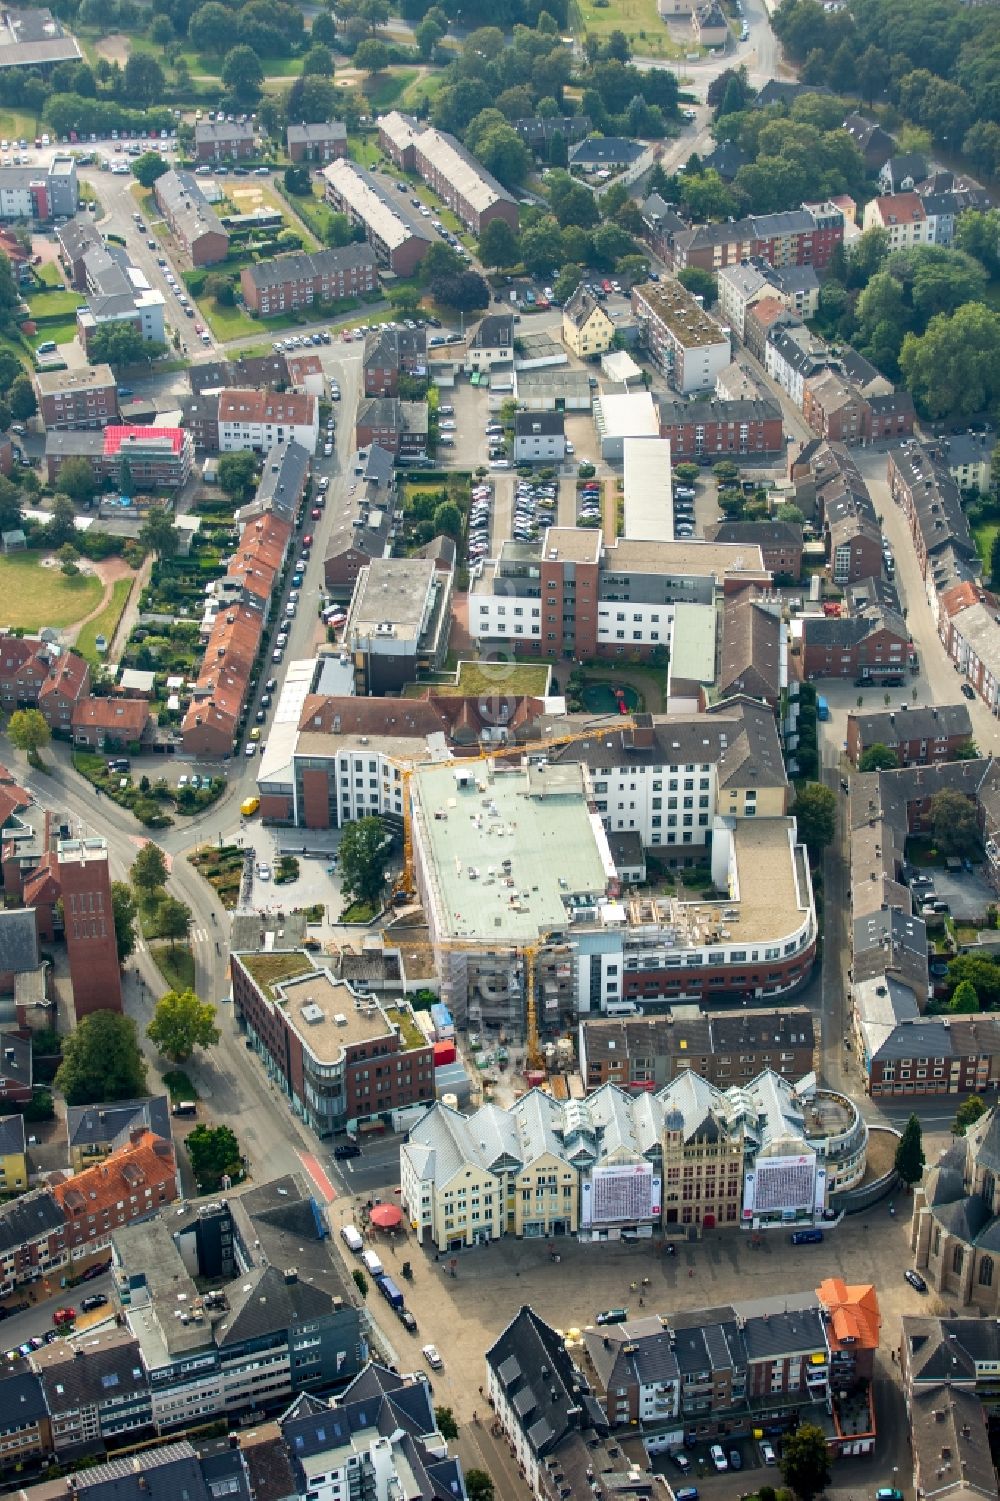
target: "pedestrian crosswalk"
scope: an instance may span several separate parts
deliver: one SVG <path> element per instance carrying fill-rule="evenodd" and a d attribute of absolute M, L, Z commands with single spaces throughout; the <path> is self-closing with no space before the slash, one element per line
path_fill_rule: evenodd
<path fill-rule="evenodd" d="M 198 928 L 192 930 L 191 937 L 194 942 L 204 942 L 208 940 L 209 934 L 207 928 Z"/>

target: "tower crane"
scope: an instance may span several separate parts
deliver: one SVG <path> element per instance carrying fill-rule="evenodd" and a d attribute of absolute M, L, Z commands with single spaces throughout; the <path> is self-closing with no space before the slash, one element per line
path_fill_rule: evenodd
<path fill-rule="evenodd" d="M 467 756 L 456 757 L 453 764 L 457 767 L 487 761 L 536 758 L 546 752 L 605 734 L 637 728 L 631 716 L 619 716 L 584 729 L 525 743 L 505 744 Z M 522 958 L 525 975 L 525 1012 L 526 1056 L 528 1067 L 535 1071 L 544 1066 L 539 1037 L 537 995 L 537 958 L 549 935 L 541 933 L 536 940 L 524 945 L 510 945 Z M 400 770 L 402 782 L 403 835 L 403 868 L 394 888 L 393 897 L 412 895 L 414 889 L 414 874 L 411 788 L 414 763 L 389 757 L 390 763 Z M 452 951 L 470 949 L 470 941 L 444 940 L 437 942 L 413 941 L 409 947 Z"/>

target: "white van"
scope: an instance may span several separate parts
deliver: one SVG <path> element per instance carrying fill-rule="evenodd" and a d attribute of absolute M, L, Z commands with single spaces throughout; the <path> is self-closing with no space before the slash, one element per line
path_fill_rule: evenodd
<path fill-rule="evenodd" d="M 343 1240 L 348 1247 L 353 1253 L 357 1254 L 361 1252 L 363 1248 L 363 1241 L 361 1236 L 353 1224 L 347 1223 L 341 1229 L 340 1233 Z"/>
<path fill-rule="evenodd" d="M 365 1267 L 372 1277 L 376 1278 L 384 1275 L 384 1267 L 376 1253 L 372 1251 L 365 1251 L 362 1255 L 362 1261 Z"/>

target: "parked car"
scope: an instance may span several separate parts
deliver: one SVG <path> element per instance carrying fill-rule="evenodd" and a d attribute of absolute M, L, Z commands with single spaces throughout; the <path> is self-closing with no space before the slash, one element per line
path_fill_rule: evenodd
<path fill-rule="evenodd" d="M 975 694 L 974 690 L 969 683 L 963 682 L 960 686 L 960 690 L 964 697 L 969 700 L 973 700 L 975 698 Z"/>
<path fill-rule="evenodd" d="M 720 1444 L 713 1444 L 710 1449 L 710 1458 L 713 1465 L 717 1472 L 721 1473 L 727 1471 L 729 1467 L 728 1459 Z"/>
<path fill-rule="evenodd" d="M 80 1306 L 82 1311 L 87 1312 L 93 1311 L 107 1305 L 109 1300 L 105 1294 L 94 1294 L 86 1297 L 82 1300 Z"/>
<path fill-rule="evenodd" d="M 911 1268 L 907 1268 L 904 1272 L 904 1279 L 916 1290 L 921 1293 L 927 1293 L 927 1285 L 926 1281 L 919 1272 Z"/>
<path fill-rule="evenodd" d="M 428 1365 L 435 1370 L 443 1368 L 443 1361 L 435 1345 L 429 1344 L 423 1347 L 421 1352 Z"/>
<path fill-rule="evenodd" d="M 628 1317 L 628 1312 L 627 1308 L 611 1308 L 598 1313 L 595 1318 L 595 1324 L 599 1326 L 603 1326 L 625 1322 Z"/>

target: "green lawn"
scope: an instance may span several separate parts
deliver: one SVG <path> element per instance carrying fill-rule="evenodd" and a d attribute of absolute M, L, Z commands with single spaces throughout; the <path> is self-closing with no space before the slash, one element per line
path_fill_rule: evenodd
<path fill-rule="evenodd" d="M 187 1074 L 182 1069 L 176 1068 L 163 1073 L 162 1079 L 172 1102 L 179 1102 L 196 1101 L 199 1097 L 198 1092 Z"/>
<path fill-rule="evenodd" d="M 403 90 L 400 100 L 401 106 L 408 110 L 416 109 L 422 99 L 433 100 L 445 83 L 445 74 L 439 69 L 416 77 Z"/>
<path fill-rule="evenodd" d="M 97 576 L 81 574 L 74 578 L 66 578 L 58 567 L 44 569 L 40 566 L 37 553 L 26 552 L 0 557 L 0 591 L 7 602 L 0 610 L 4 626 L 34 631 L 44 626 L 63 628 L 75 624 L 99 603 L 103 590 Z"/>
<path fill-rule="evenodd" d="M 150 952 L 169 989 L 180 991 L 194 988 L 195 978 L 195 961 L 190 945 L 178 943 L 173 949 L 168 943 L 152 945 Z"/>
<path fill-rule="evenodd" d="M 0 110 L 0 137 L 14 139 L 24 138 L 30 141 L 35 137 L 37 124 L 35 116 L 28 112 L 13 110 Z"/>
<path fill-rule="evenodd" d="M 76 644 L 77 650 L 93 665 L 99 665 L 103 659 L 97 651 L 95 642 L 98 635 L 103 635 L 110 644 L 125 608 L 133 585 L 134 579 L 122 578 L 114 582 L 111 599 L 103 611 L 82 628 Z"/>
<path fill-rule="evenodd" d="M 972 528 L 972 535 L 985 569 L 989 572 L 993 542 L 1000 529 L 1000 521 L 983 521 Z"/>
<path fill-rule="evenodd" d="M 73 291 L 52 289 L 37 292 L 28 297 L 28 305 L 32 319 L 37 322 L 60 321 L 69 316 L 75 317 L 76 310 L 84 300 L 83 294 Z"/>
<path fill-rule="evenodd" d="M 415 69 L 402 68 L 397 70 L 389 70 L 364 83 L 363 91 L 374 112 L 381 112 L 395 107 L 404 91 L 410 87 L 419 76 Z"/>
<path fill-rule="evenodd" d="M 434 685 L 435 694 L 488 695 L 496 693 L 541 696 L 546 693 L 549 677 L 549 667 L 544 664 L 519 664 L 504 660 L 496 663 L 464 661 L 459 664 L 459 679 L 454 687 Z"/>
<path fill-rule="evenodd" d="M 376 136 L 364 136 L 348 135 L 348 150 L 350 158 L 366 168 L 371 169 L 375 168 L 380 161 L 384 159 Z"/>
<path fill-rule="evenodd" d="M 37 349 L 40 344 L 49 341 L 54 342 L 58 345 L 71 342 L 77 336 L 77 327 L 75 314 L 68 314 L 59 318 L 48 321 L 40 326 L 34 335 L 24 335 L 32 349 Z"/>
<path fill-rule="evenodd" d="M 634 52 L 638 55 L 665 58 L 680 58 L 685 49 L 675 44 L 664 22 L 658 14 L 656 0 L 609 0 L 608 8 L 596 8 L 591 0 L 572 0 L 570 11 L 571 21 L 574 31 L 581 35 L 588 32 L 605 39 L 613 30 L 621 30 L 630 38 Z M 686 50 L 696 50 L 693 43 Z"/>
<path fill-rule="evenodd" d="M 62 289 L 64 285 L 63 278 L 59 266 L 53 262 L 44 262 L 40 266 L 33 268 L 35 276 L 45 286 L 52 289 Z"/>

